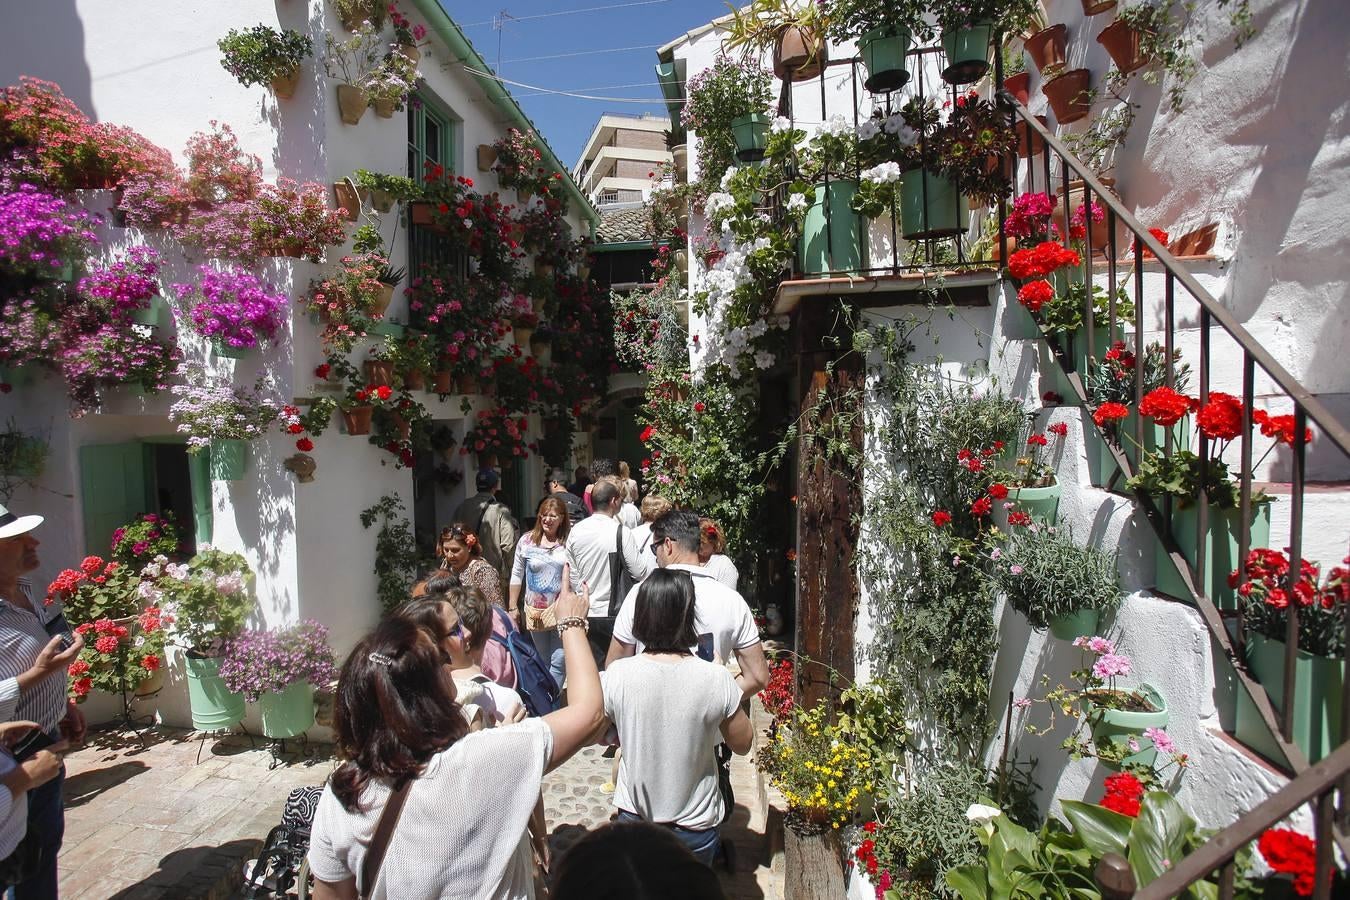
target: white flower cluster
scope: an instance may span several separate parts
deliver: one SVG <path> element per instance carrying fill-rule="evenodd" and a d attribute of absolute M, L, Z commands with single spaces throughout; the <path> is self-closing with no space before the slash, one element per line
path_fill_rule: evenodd
<path fill-rule="evenodd" d="M 919 133 L 914 129 L 908 126 L 900 113 L 895 113 L 885 119 L 882 127 L 889 134 L 894 135 L 903 146 L 911 146 L 919 140 Z"/>
<path fill-rule="evenodd" d="M 738 372 L 746 358 L 757 368 L 768 369 L 775 363 L 775 357 L 771 352 L 753 347 L 754 342 L 774 328 L 786 329 L 789 323 L 786 317 L 775 317 L 772 321 L 761 319 L 746 325 L 732 325 L 728 319 L 733 310 L 737 290 L 755 280 L 749 265 L 750 255 L 771 246 L 770 238 L 761 237 L 749 243 L 739 242 L 728 228 L 724 228 L 720 244 L 723 255 L 707 270 L 702 285 L 708 307 L 704 333 L 692 343 L 695 378 L 708 365 L 723 364 Z"/>
<path fill-rule="evenodd" d="M 729 192 L 723 191 L 710 193 L 704 202 L 704 212 L 709 220 L 715 220 L 723 210 L 730 209 L 735 206 L 735 199 Z"/>
<path fill-rule="evenodd" d="M 870 117 L 860 123 L 857 130 L 857 135 L 859 140 L 866 141 L 870 140 L 878 135 L 881 131 L 882 127 L 878 119 Z"/>
<path fill-rule="evenodd" d="M 798 192 L 794 192 L 790 194 L 786 203 L 786 210 L 793 211 L 806 208 L 808 204 L 805 194 Z"/>
<path fill-rule="evenodd" d="M 771 127 L 771 133 L 778 134 L 786 132 L 792 129 L 791 119 L 783 116 L 776 116 L 772 122 Z"/>
<path fill-rule="evenodd" d="M 893 161 L 887 161 L 865 170 L 860 173 L 862 180 L 878 184 L 888 184 L 896 182 L 901 178 L 902 172 L 898 163 Z"/>
<path fill-rule="evenodd" d="M 843 114 L 836 113 L 815 129 L 815 136 L 830 135 L 839 137 L 850 136 L 854 135 L 854 128 Z"/>

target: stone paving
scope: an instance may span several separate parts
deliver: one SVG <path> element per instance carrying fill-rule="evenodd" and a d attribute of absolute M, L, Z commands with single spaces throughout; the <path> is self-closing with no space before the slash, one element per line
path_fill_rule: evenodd
<path fill-rule="evenodd" d="M 293 787 L 322 783 L 333 767 L 328 746 L 317 746 L 315 757 L 268 769 L 273 759 L 260 741 L 255 749 L 244 735 L 201 741 L 194 732 L 157 728 L 143 732 L 144 744 L 135 736 L 93 732 L 88 746 L 67 756 L 67 819 L 65 843 L 59 860 L 62 898 L 132 898 L 185 900 L 236 897 L 245 861 L 253 856 L 270 829 L 279 822 L 284 799 Z M 782 895 L 781 861 L 774 865 L 768 849 L 782 840 L 765 841 L 767 807 L 750 757 L 735 757 L 732 771 L 737 807 L 723 833 L 736 845 L 736 872 L 720 874 L 730 900 L 779 900 Z M 555 855 L 613 814 L 612 796 L 601 789 L 610 780 L 613 761 L 602 756 L 603 748 L 591 746 L 545 778 L 544 791 L 551 846 Z"/>

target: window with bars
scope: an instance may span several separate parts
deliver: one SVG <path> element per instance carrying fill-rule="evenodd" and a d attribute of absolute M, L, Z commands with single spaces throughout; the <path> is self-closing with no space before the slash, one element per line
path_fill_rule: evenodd
<path fill-rule="evenodd" d="M 407 176 L 419 181 L 430 166 L 442 165 L 448 174 L 457 171 L 455 131 L 458 122 L 426 93 L 417 93 L 409 105 L 407 117 L 408 163 Z M 430 269 L 452 267 L 464 274 L 467 270 L 467 259 L 462 250 L 449 244 L 444 235 L 425 227 L 410 224 L 408 231 L 408 271 L 411 279 L 419 278 Z"/>

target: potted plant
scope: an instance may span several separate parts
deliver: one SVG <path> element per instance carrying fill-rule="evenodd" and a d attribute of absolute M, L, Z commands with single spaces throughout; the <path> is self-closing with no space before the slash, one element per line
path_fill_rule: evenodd
<path fill-rule="evenodd" d="M 166 307 L 161 298 L 157 279 L 160 263 L 159 254 L 150 247 L 139 245 L 117 255 L 108 264 L 98 263 L 89 266 L 87 274 L 77 282 L 76 289 L 79 298 L 90 306 L 99 309 L 107 320 L 118 323 L 132 323 L 158 329 Z"/>
<path fill-rule="evenodd" d="M 328 206 L 326 188 L 317 182 L 299 183 L 284 177 L 278 179 L 276 185 L 264 185 L 259 192 L 248 218 L 248 230 L 259 255 L 304 258 L 316 263 L 321 261 L 325 247 L 345 243 L 347 237 L 341 214 Z"/>
<path fill-rule="evenodd" d="M 1241 599 L 1245 632 L 1243 649 L 1250 671 L 1263 686 L 1277 715 L 1283 712 L 1289 609 L 1297 609 L 1298 623 L 1293 700 L 1293 740 L 1307 756 L 1310 763 L 1316 763 L 1334 750 L 1341 738 L 1341 696 L 1345 675 L 1344 640 L 1347 611 L 1350 607 L 1350 556 L 1331 569 L 1324 580 L 1320 580 L 1320 566 L 1303 559 L 1292 593 L 1288 590 L 1291 561 L 1286 552 L 1268 548 L 1255 548 L 1249 551 L 1244 569 L 1231 572 L 1228 582 L 1236 588 Z M 1267 741 L 1265 723 L 1244 695 L 1238 704 L 1235 735 L 1250 746 L 1264 750 Z"/>
<path fill-rule="evenodd" d="M 334 7 L 344 28 L 348 31 L 354 32 L 369 30 L 378 34 L 382 29 L 389 8 L 383 0 L 333 0 Z"/>
<path fill-rule="evenodd" d="M 1125 323 L 1134 319 L 1134 305 L 1122 286 L 1116 288 L 1114 300 L 1115 320 L 1111 319 L 1112 299 L 1102 286 L 1094 283 L 1091 288 L 1093 318 L 1090 347 L 1086 316 L 1088 285 L 1082 281 L 1071 281 L 1066 288 L 1041 305 L 1034 313 L 1044 334 L 1056 337 L 1070 371 L 1077 372 L 1085 384 L 1091 361 L 1108 352 L 1115 342 L 1123 340 Z M 1064 369 L 1052 360 L 1048 367 L 1053 375 L 1054 390 L 1067 398 L 1073 398 Z"/>
<path fill-rule="evenodd" d="M 1003 34 L 1020 34 L 1039 12 L 1039 4 L 1034 0 L 933 0 L 926 6 L 936 19 L 947 64 L 942 73 L 943 80 L 958 85 L 978 81 L 989 69 L 989 51 L 992 34 L 996 26 Z"/>
<path fill-rule="evenodd" d="M 394 42 L 399 52 L 415 64 L 420 60 L 421 55 L 420 46 L 424 43 L 427 32 L 426 27 L 419 23 L 414 23 L 400 12 L 392 3 L 389 8 L 390 17 L 394 31 Z"/>
<path fill-rule="evenodd" d="M 0 262 L 11 276 L 25 282 L 42 282 L 54 280 L 74 281 L 76 263 L 82 263 L 91 245 L 98 242 L 93 229 L 97 223 L 92 215 L 71 205 L 66 199 L 29 184 L 20 184 L 14 190 L 0 193 L 0 226 L 7 238 L 0 246 Z"/>
<path fill-rule="evenodd" d="M 363 330 L 374 320 L 382 317 L 392 297 L 392 287 L 383 283 L 380 278 L 387 260 L 377 254 L 369 253 L 343 257 L 336 272 L 318 281 L 312 281 L 309 292 L 303 301 L 308 312 L 323 321 L 329 328 L 344 325 Z"/>
<path fill-rule="evenodd" d="M 479 455 L 480 465 L 492 464 L 491 459 L 503 464 L 527 455 L 524 436 L 529 424 L 526 417 L 502 407 L 480 410 L 473 421 L 472 427 L 467 431 L 460 449 L 461 456 L 473 451 Z"/>
<path fill-rule="evenodd" d="M 1026 69 L 1025 53 L 1020 48 L 1015 50 L 1005 45 L 1003 52 L 1003 58 L 1004 88 L 1019 102 L 1025 106 L 1029 104 L 1029 73 Z"/>
<path fill-rule="evenodd" d="M 1024 45 L 1025 50 L 1035 64 L 1038 71 L 1044 75 L 1059 71 L 1064 67 L 1067 47 L 1067 26 L 1060 23 L 1041 30 L 1026 38 Z"/>
<path fill-rule="evenodd" d="M 114 530 L 111 541 L 111 553 L 114 559 L 133 571 L 138 571 L 155 557 L 175 558 L 180 554 L 181 543 L 178 525 L 171 510 L 163 513 L 147 513 L 137 516 L 133 521 Z"/>
<path fill-rule="evenodd" d="M 828 59 L 828 46 L 825 39 L 829 21 L 824 5 L 816 2 L 801 3 L 790 0 L 753 0 L 747 9 L 732 8 L 732 19 L 722 46 L 728 50 L 740 48 L 745 58 L 761 58 L 764 50 L 773 49 L 773 73 L 782 81 L 800 82 L 816 77 L 824 69 Z"/>
<path fill-rule="evenodd" d="M 408 97 L 415 88 L 419 75 L 415 62 L 402 52 L 388 52 L 369 74 L 360 86 L 377 115 L 383 118 L 391 118 L 395 111 L 403 110 Z"/>
<path fill-rule="evenodd" d="M 394 385 L 409 390 L 425 390 L 426 380 L 435 363 L 434 349 L 430 335 L 411 331 L 400 337 L 391 335 L 386 337 L 384 349 L 382 357 L 393 365 Z"/>
<path fill-rule="evenodd" d="M 8 504 L 15 488 L 21 485 L 31 485 L 42 476 L 50 449 L 48 441 L 40 435 L 26 432 L 17 427 L 11 418 L 0 433 L 0 503 Z"/>
<path fill-rule="evenodd" d="M 1130 407 L 1134 399 L 1136 358 L 1131 346 L 1124 340 L 1114 342 L 1099 359 L 1089 360 L 1085 383 L 1088 399 L 1087 410 L 1100 410 L 1107 402 L 1126 407 L 1128 413 L 1124 418 L 1116 419 L 1101 416 L 1102 421 L 1097 428 L 1084 427 L 1091 484 L 1101 487 L 1109 486 L 1117 468 L 1107 443 L 1123 449 L 1135 445 L 1137 413 Z M 1191 373 L 1189 365 L 1181 361 L 1181 350 L 1174 350 L 1170 364 L 1173 384 L 1167 385 L 1169 364 L 1163 344 L 1154 342 L 1146 346 L 1142 373 L 1144 409 L 1148 411 L 1151 422 L 1143 431 L 1143 447 L 1146 452 L 1168 447 L 1187 448 L 1190 442 L 1189 421 L 1183 414 L 1191 404 L 1185 396 Z"/>
<path fill-rule="evenodd" d="M 290 99 L 294 94 L 299 81 L 300 67 L 306 57 L 312 56 L 312 43 L 309 37 L 292 30 L 279 31 L 264 24 L 242 31 L 232 29 L 216 43 L 222 54 L 221 65 L 243 85 L 269 85 L 278 99 Z"/>
<path fill-rule="evenodd" d="M 1085 68 L 1067 70 L 1061 69 L 1046 76 L 1041 88 L 1055 114 L 1056 121 L 1062 125 L 1075 122 L 1087 116 L 1091 109 L 1092 94 L 1090 88 L 1091 71 Z"/>
<path fill-rule="evenodd" d="M 170 409 L 169 416 L 179 432 L 187 435 L 189 454 L 210 450 L 210 468 L 213 479 L 231 481 L 241 479 L 247 464 L 248 442 L 264 435 L 279 414 L 280 404 L 263 394 L 265 382 L 261 375 L 252 390 L 209 378 L 200 369 L 192 369 L 185 384 L 173 386 L 173 391 L 179 398 Z"/>
<path fill-rule="evenodd" d="M 284 293 L 276 292 L 251 272 L 233 267 L 218 270 L 208 266 L 201 266 L 199 283 L 172 285 L 179 301 L 189 306 L 189 320 L 195 332 L 212 342 L 219 356 L 235 359 L 243 358 L 248 350 L 258 348 L 265 342 L 274 341 L 285 326 L 284 313 L 289 300 Z"/>
<path fill-rule="evenodd" d="M 327 77 L 338 81 L 337 92 L 341 121 L 349 125 L 358 125 L 369 103 L 364 87 L 383 59 L 384 43 L 378 30 L 361 24 L 356 33 L 344 39 L 339 38 L 330 32 L 325 33 L 326 48 L 323 60 Z"/>
<path fill-rule="evenodd" d="M 144 603 L 137 593 L 138 583 L 137 570 L 120 562 L 92 555 L 85 558 L 77 569 L 63 569 L 48 586 L 45 602 L 48 606 L 60 599 L 68 621 L 84 623 L 108 619 L 126 625 L 130 624 L 130 619 L 144 609 Z"/>
<path fill-rule="evenodd" d="M 371 172 L 364 169 L 357 169 L 354 175 L 358 189 L 369 193 L 371 205 L 378 212 L 389 212 L 395 202 L 407 202 L 419 196 L 419 188 L 410 178 Z"/>
<path fill-rule="evenodd" d="M 1012 528 L 1007 540 L 991 552 L 989 571 L 993 581 L 1012 607 L 1026 617 L 1034 629 L 1042 630 L 1048 627 L 1054 636 L 1065 641 L 1097 633 L 1101 613 L 1113 611 L 1120 601 L 1116 555 L 1092 546 L 1080 547 L 1067 527 L 1047 524 L 1035 529 L 1028 525 Z"/>
<path fill-rule="evenodd" d="M 306 620 L 280 630 L 243 630 L 225 643 L 218 672 L 227 689 L 260 706 L 263 735 L 276 739 L 286 739 L 304 734 L 315 722 L 314 689 L 327 690 L 337 677 L 334 653 L 327 641 L 327 629 L 316 621 Z"/>
<path fill-rule="evenodd" d="M 1054 463 L 1044 457 L 1053 438 L 1056 458 L 1062 453 L 1063 440 L 1067 434 L 1067 425 L 1062 422 L 1050 424 L 1043 432 L 1035 429 L 1036 413 L 1031 413 L 1019 435 L 1019 452 L 1013 452 L 1013 468 L 995 472 L 996 483 L 990 488 L 990 496 L 999 503 L 993 520 L 1006 531 L 1008 526 L 1026 526 L 1034 521 L 1051 526 L 1055 524 L 1062 488 L 1058 482 Z M 1007 454 L 1002 447 L 997 447 L 1005 459 Z"/>
<path fill-rule="evenodd" d="M 165 636 L 159 611 L 152 607 L 132 618 L 131 625 L 121 624 L 107 618 L 83 622 L 73 630 L 85 637 L 86 646 L 69 668 L 70 694 L 77 703 L 83 703 L 94 688 L 113 694 L 122 694 L 124 704 L 129 703 L 131 695 L 144 696 L 159 690 L 163 682 Z"/>
<path fill-rule="evenodd" d="M 516 189 L 523 202 L 533 195 L 547 192 L 552 181 L 551 175 L 541 164 L 543 157 L 538 138 L 532 130 L 523 131 L 511 127 L 505 136 L 494 142 L 492 146 L 496 158 L 490 167 L 497 175 L 499 183 L 503 188 Z"/>
<path fill-rule="evenodd" d="M 239 554 L 209 548 L 198 553 L 186 563 L 153 562 L 141 571 L 142 582 L 148 584 L 145 594 L 162 612 L 167 641 L 184 649 L 193 727 L 201 731 L 213 731 L 227 728 L 243 719 L 244 697 L 228 689 L 219 673 L 222 652 L 226 642 L 241 630 L 246 618 L 255 609 L 254 576 L 246 559 Z"/>
<path fill-rule="evenodd" d="M 390 385 L 375 385 L 364 380 L 358 370 L 344 359 L 330 358 L 330 362 L 341 375 L 345 384 L 343 394 L 337 401 L 347 433 L 353 436 L 369 435 L 375 407 L 390 400 L 395 393 Z"/>
<path fill-rule="evenodd" d="M 916 0 L 830 0 L 825 9 L 825 35 L 837 43 L 856 38 L 867 76 L 863 86 L 872 93 L 894 92 L 904 86 L 910 79 L 907 57 L 912 41 L 931 39 L 931 32 L 923 17 L 924 5 Z"/>
<path fill-rule="evenodd" d="M 767 113 L 771 99 L 772 74 L 751 61 L 738 63 L 725 56 L 719 56 L 711 67 L 696 74 L 687 80 L 687 100 L 681 114 L 681 123 L 698 134 L 700 145 L 700 176 L 716 178 L 737 158 L 746 161 L 762 158 L 771 121 Z"/>
<path fill-rule="evenodd" d="M 799 173 L 802 184 L 791 186 L 801 192 L 805 202 L 789 200 L 789 204 L 806 206 L 798 252 L 798 267 L 803 274 L 854 273 L 861 271 L 863 264 L 864 225 L 854 209 L 860 182 L 853 176 L 858 160 L 858 143 L 854 128 L 842 115 L 836 114 L 819 126 L 799 155 Z"/>

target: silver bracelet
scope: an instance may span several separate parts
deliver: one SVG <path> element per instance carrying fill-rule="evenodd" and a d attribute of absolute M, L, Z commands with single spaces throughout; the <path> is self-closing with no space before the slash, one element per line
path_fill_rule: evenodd
<path fill-rule="evenodd" d="M 580 627 L 587 633 L 589 629 L 589 622 L 584 618 L 576 616 L 571 616 L 558 621 L 556 628 L 560 637 L 568 629 L 574 627 Z"/>

